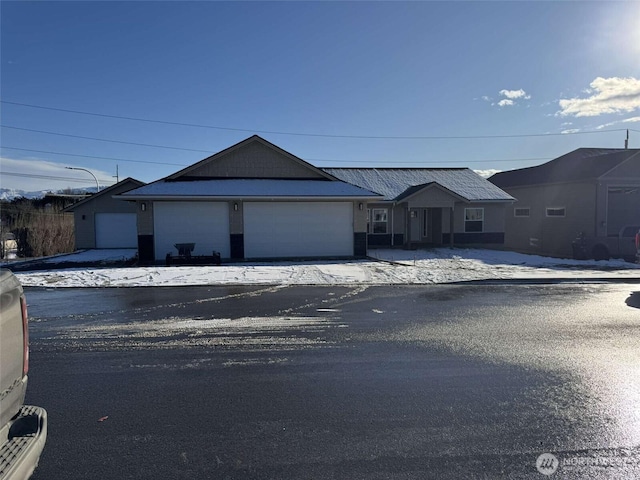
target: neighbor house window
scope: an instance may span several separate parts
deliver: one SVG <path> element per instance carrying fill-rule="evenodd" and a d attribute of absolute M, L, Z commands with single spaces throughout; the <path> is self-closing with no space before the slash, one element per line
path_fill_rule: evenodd
<path fill-rule="evenodd" d="M 565 207 L 550 207 L 546 208 L 546 216 L 549 217 L 565 217 Z"/>
<path fill-rule="evenodd" d="M 371 209 L 370 224 L 370 229 L 368 229 L 369 232 L 375 234 L 385 234 L 388 232 L 387 221 L 387 209 L 377 208 Z"/>
<path fill-rule="evenodd" d="M 517 217 L 529 217 L 530 215 L 530 208 L 528 207 L 524 207 L 520 208 L 514 208 L 514 216 Z"/>
<path fill-rule="evenodd" d="M 483 232 L 484 212 L 484 208 L 465 208 L 465 232 Z"/>

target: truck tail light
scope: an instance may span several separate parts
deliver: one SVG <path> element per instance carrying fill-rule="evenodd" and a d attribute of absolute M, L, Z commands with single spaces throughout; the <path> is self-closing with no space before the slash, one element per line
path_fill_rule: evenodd
<path fill-rule="evenodd" d="M 21 296 L 20 299 L 22 313 L 23 335 L 23 376 L 27 375 L 29 368 L 29 342 L 28 321 L 28 317 L 26 300 L 24 296 Z"/>

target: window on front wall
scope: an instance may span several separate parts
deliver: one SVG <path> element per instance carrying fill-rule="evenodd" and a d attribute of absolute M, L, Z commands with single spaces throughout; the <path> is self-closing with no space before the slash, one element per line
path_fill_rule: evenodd
<path fill-rule="evenodd" d="M 368 232 L 375 234 L 385 234 L 389 231 L 387 226 L 388 220 L 387 209 L 379 208 L 374 208 L 370 210 L 370 214 Z"/>
<path fill-rule="evenodd" d="M 522 207 L 518 208 L 514 208 L 514 216 L 517 217 L 529 217 L 530 215 L 530 208 L 528 207 Z"/>
<path fill-rule="evenodd" d="M 546 210 L 546 216 L 549 217 L 565 217 L 565 207 L 547 207 Z"/>
<path fill-rule="evenodd" d="M 483 232 L 484 212 L 484 208 L 465 208 L 465 232 Z"/>

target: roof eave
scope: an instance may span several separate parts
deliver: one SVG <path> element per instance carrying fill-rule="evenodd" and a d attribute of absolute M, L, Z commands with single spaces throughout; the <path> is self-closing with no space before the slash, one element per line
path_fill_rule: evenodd
<path fill-rule="evenodd" d="M 152 200 L 161 201 L 199 200 L 212 201 L 236 201 L 241 200 L 245 201 L 266 200 L 274 201 L 281 200 L 310 200 L 317 201 L 321 200 L 338 201 L 365 201 L 380 200 L 380 197 L 367 195 L 347 196 L 311 196 L 289 195 L 264 195 L 260 196 L 232 195 L 219 196 L 207 195 L 146 195 L 124 196 L 115 195 L 113 198 L 128 201 L 148 201 Z"/>

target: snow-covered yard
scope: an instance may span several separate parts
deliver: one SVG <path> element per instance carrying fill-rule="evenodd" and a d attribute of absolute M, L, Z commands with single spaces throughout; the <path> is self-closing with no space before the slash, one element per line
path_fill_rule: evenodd
<path fill-rule="evenodd" d="M 577 281 L 599 279 L 640 279 L 640 266 L 619 260 L 603 261 L 585 261 L 559 259 L 492 250 L 440 248 L 414 251 L 396 250 L 373 250 L 369 252 L 373 259 L 348 261 L 285 262 L 261 263 L 254 262 L 227 264 L 220 266 L 163 266 L 120 268 L 76 268 L 18 273 L 19 280 L 26 286 L 59 287 L 118 287 L 151 286 L 227 285 L 320 285 L 343 284 L 385 285 L 400 284 L 433 284 L 477 280 L 515 280 L 572 279 Z M 135 250 L 92 250 L 63 257 L 65 261 L 78 263 L 106 259 L 124 259 L 133 257 Z"/>

